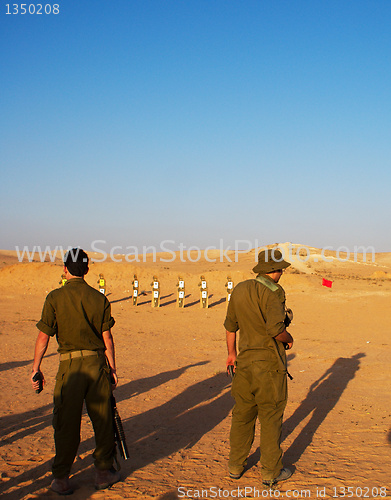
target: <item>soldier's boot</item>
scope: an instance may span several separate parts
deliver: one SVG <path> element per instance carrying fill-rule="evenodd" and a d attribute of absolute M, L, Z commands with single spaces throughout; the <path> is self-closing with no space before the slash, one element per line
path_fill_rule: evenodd
<path fill-rule="evenodd" d="M 108 488 L 114 484 L 120 481 L 120 473 L 113 468 L 106 470 L 102 470 L 96 469 L 95 482 L 95 489 L 100 490 Z"/>
<path fill-rule="evenodd" d="M 290 478 L 293 474 L 291 470 L 287 468 L 282 468 L 279 475 L 275 478 L 271 480 L 267 480 L 263 481 L 263 485 L 267 487 L 271 487 L 275 485 L 277 483 L 281 481 L 284 481 Z"/>
<path fill-rule="evenodd" d="M 68 476 L 67 476 L 63 478 L 55 478 L 52 482 L 50 488 L 53 491 L 60 495 L 69 495 L 73 494 L 73 490 L 71 486 L 70 485 Z"/>

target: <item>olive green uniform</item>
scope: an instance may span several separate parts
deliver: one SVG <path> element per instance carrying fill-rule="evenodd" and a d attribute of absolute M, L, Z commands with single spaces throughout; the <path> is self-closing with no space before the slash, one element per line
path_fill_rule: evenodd
<path fill-rule="evenodd" d="M 94 428 L 96 445 L 94 454 L 95 466 L 101 470 L 111 469 L 115 452 L 115 443 L 111 403 L 111 394 L 110 371 L 105 355 L 105 346 L 102 333 L 109 330 L 114 324 L 108 299 L 98 291 L 89 286 L 82 278 L 71 278 L 64 286 L 49 293 L 44 303 L 41 320 L 37 324 L 37 329 L 50 336 L 55 335 L 59 345 L 60 361 L 54 392 L 54 411 L 53 422 L 56 452 L 52 470 L 55 479 L 68 476 L 80 442 L 80 429 L 83 404 L 84 400 Z"/>
<path fill-rule="evenodd" d="M 235 474 L 241 474 L 243 470 L 254 439 L 256 417 L 260 422 L 260 449 L 263 480 L 272 480 L 278 476 L 282 468 L 282 454 L 280 443 L 283 414 L 287 399 L 287 383 L 286 356 L 283 344 L 273 338 L 285 330 L 285 291 L 266 275 L 258 275 L 256 279 L 249 280 L 239 283 L 234 289 L 231 296 L 224 325 L 228 332 L 240 331 L 235 374 L 232 385 L 232 394 L 235 400 L 231 424 L 229 470 Z"/>

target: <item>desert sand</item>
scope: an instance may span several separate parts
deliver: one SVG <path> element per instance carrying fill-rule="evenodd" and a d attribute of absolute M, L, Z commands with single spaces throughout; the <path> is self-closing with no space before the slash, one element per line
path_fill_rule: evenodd
<path fill-rule="evenodd" d="M 113 329 L 116 345 L 119 385 L 115 395 L 127 438 L 131 459 L 121 462 L 122 481 L 106 491 L 96 492 L 93 486 L 93 431 L 87 415 L 83 415 L 81 444 L 71 480 L 75 488 L 73 499 L 234 498 L 240 493 L 248 498 L 277 498 L 262 494 L 259 460 L 259 427 L 249 459 L 249 468 L 239 481 L 229 479 L 227 468 L 230 423 L 233 400 L 230 394 L 230 381 L 225 372 L 226 348 L 223 324 L 227 305 L 225 284 L 229 274 L 235 283 L 253 277 L 254 252 L 240 254 L 238 262 L 162 262 L 107 262 L 91 264 L 86 281 L 96 288 L 99 272 L 104 274 L 116 324 Z M 289 370 L 294 378 L 289 383 L 289 399 L 285 414 L 283 433 L 284 464 L 294 470 L 293 478 L 277 486 L 279 497 L 310 498 L 376 498 L 391 498 L 390 472 L 391 468 L 391 365 L 390 361 L 391 329 L 391 253 L 376 254 L 375 262 L 355 262 L 353 258 L 341 263 L 332 252 L 326 252 L 329 262 L 321 260 L 321 249 L 311 248 L 310 258 L 304 263 L 296 259 L 280 281 L 287 294 L 287 305 L 293 309 L 295 319 L 289 329 L 295 340 L 289 359 Z M 51 289 L 58 287 L 62 272 L 61 262 L 18 262 L 15 252 L 3 250 L 0 254 L 1 318 L 0 338 L 2 383 L 0 414 L 1 456 L 0 497 L 8 500 L 57 498 L 49 489 L 54 445 L 51 423 L 52 395 L 58 362 L 56 340 L 52 339 L 42 365 L 46 380 L 45 390 L 37 396 L 29 382 L 38 322 L 45 297 Z M 151 308 L 151 281 L 155 273 L 161 282 L 161 308 Z M 186 308 L 178 309 L 176 305 L 176 282 L 180 274 L 186 282 Z M 200 309 L 198 284 L 203 273 L 208 281 L 209 309 Z M 133 273 L 138 275 L 141 289 L 149 293 L 140 297 L 137 307 L 131 304 Z M 322 287 L 322 277 L 332 281 L 332 288 Z"/>

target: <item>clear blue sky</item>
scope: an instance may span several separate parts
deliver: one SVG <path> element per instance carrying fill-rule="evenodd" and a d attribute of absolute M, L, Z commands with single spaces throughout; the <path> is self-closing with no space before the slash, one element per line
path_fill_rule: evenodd
<path fill-rule="evenodd" d="M 391 4 L 388 0 L 245 0 L 78 0 L 61 0 L 59 15 L 7 14 L 6 3 L 2 0 L 0 18 L 1 120 L 0 131 L 1 185 L 1 249 L 27 245 L 79 245 L 89 250 L 94 239 L 108 242 L 100 247 L 156 245 L 164 239 L 204 248 L 223 240 L 226 247 L 239 238 L 264 244 L 288 241 L 321 247 L 372 245 L 378 251 L 391 251 L 390 212 L 391 160 L 390 154 Z"/>

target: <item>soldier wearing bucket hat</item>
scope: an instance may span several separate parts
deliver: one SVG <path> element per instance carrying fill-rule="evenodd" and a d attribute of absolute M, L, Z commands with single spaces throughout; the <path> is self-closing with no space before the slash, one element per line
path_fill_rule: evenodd
<path fill-rule="evenodd" d="M 282 453 L 280 444 L 283 415 L 287 400 L 287 366 L 285 350 L 293 346 L 293 338 L 286 329 L 285 292 L 278 283 L 285 269 L 291 265 L 285 261 L 282 254 L 277 248 L 262 250 L 258 256 L 258 264 L 252 269 L 258 276 L 237 284 L 231 295 L 224 324 L 228 348 L 227 367 L 234 364 L 235 368 L 231 391 L 235 401 L 232 417 L 230 440 L 229 474 L 232 479 L 239 479 L 246 468 L 248 455 L 254 439 L 256 417 L 260 420 L 260 442 L 262 474 L 263 483 L 268 487 L 287 479 L 292 475 L 291 471 L 282 465 Z M 236 338 L 239 330 L 238 354 L 236 344 Z"/>
<path fill-rule="evenodd" d="M 291 264 L 283 259 L 283 256 L 280 250 L 276 249 L 272 249 L 270 250 L 265 250 L 261 251 L 258 255 L 258 261 L 257 265 L 253 268 L 253 272 L 257 274 L 266 274 L 282 269 L 288 268 Z"/>

